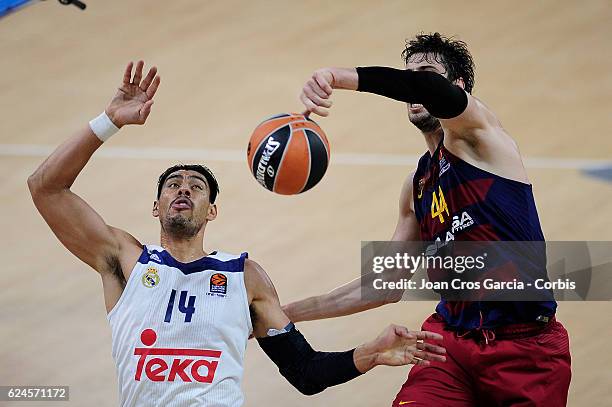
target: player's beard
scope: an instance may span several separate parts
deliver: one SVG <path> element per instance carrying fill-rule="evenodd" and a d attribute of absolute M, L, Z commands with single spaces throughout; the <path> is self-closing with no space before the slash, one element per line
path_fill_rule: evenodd
<path fill-rule="evenodd" d="M 439 129 L 441 125 L 438 119 L 431 115 L 430 113 L 423 109 L 423 111 L 418 113 L 408 113 L 409 118 L 410 122 L 418 128 L 421 132 L 426 133 L 430 133 L 435 131 Z"/>
<path fill-rule="evenodd" d="M 198 225 L 195 221 L 191 216 L 187 217 L 180 213 L 176 214 L 176 215 L 166 218 L 165 222 L 162 223 L 162 226 L 165 232 L 170 235 L 179 238 L 190 238 L 196 235 L 200 229 L 202 225 Z"/>

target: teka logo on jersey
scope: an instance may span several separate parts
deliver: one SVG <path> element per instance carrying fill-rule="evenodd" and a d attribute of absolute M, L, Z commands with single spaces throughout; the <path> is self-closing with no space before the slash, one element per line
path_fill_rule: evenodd
<path fill-rule="evenodd" d="M 262 155 L 259 161 L 257 169 L 256 178 L 259 183 L 265 187 L 265 178 L 266 168 L 270 159 L 273 154 L 280 146 L 280 142 L 276 141 L 273 137 L 269 137 L 268 139 Z"/>
<path fill-rule="evenodd" d="M 140 381 L 144 369 L 145 375 L 149 380 L 158 382 L 167 381 L 172 382 L 176 380 L 186 382 L 190 382 L 194 381 L 204 383 L 213 383 L 215 373 L 222 351 L 215 350 L 193 349 L 155 348 L 151 347 L 155 342 L 157 338 L 156 332 L 151 329 L 144 329 L 141 334 L 141 342 L 147 347 L 139 348 L 135 348 L 134 355 L 139 356 L 135 376 L 135 381 Z M 171 358 L 163 359 L 158 356 L 166 356 Z"/>

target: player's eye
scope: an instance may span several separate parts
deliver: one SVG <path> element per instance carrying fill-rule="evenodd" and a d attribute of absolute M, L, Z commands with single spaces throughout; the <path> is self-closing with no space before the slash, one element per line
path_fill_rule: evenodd
<path fill-rule="evenodd" d="M 195 184 L 193 186 L 194 189 L 203 190 L 203 187 L 199 185 Z"/>
<path fill-rule="evenodd" d="M 168 184 L 168 187 L 173 188 L 178 187 L 179 185 L 179 184 L 175 182 L 172 182 Z"/>

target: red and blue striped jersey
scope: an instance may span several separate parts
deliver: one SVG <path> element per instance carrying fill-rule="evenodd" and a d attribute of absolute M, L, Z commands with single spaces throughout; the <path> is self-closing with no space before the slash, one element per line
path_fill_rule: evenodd
<path fill-rule="evenodd" d="M 531 185 L 502 177 L 480 169 L 454 156 L 441 142 L 433 155 L 428 151 L 420 159 L 413 180 L 413 194 L 415 213 L 420 226 L 420 236 L 422 241 L 544 241 Z M 556 301 L 509 302 L 495 301 L 449 301 L 442 299 L 436 309 L 450 327 L 462 329 L 492 328 L 513 323 L 531 322 L 555 315 Z M 525 256 L 515 253 L 507 258 L 507 264 L 503 264 L 503 270 L 518 275 L 534 275 L 545 272 L 545 254 L 541 263 L 527 260 L 532 256 Z"/>

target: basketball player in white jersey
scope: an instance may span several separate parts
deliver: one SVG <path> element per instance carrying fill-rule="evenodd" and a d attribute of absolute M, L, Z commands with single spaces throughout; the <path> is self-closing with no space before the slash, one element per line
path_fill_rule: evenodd
<path fill-rule="evenodd" d="M 121 86 L 104 113 L 77 132 L 75 136 L 60 145 L 27 180 L 35 205 L 56 236 L 73 254 L 96 270 L 102 278 L 105 303 L 112 332 L 112 352 L 117 365 L 121 406 L 240 406 L 243 401 L 241 386 L 244 354 L 249 335 L 253 334 L 266 354 L 277 364 L 282 375 L 303 394 L 313 394 L 356 377 L 378 365 L 428 364 L 430 360 L 445 361 L 443 347 L 422 343 L 424 339 L 439 339 L 440 335 L 427 332 L 411 332 L 403 327 L 391 325 L 374 340 L 349 351 L 328 353 L 314 351 L 282 311 L 273 285 L 264 270 L 244 253 L 240 255 L 203 251 L 203 241 L 206 224 L 216 218 L 217 181 L 207 168 L 199 165 L 180 165 L 168 169 L 160 177 L 152 215 L 161 221 L 160 245 L 143 245 L 129 233 L 109 225 L 81 198 L 69 189 L 96 149 L 123 125 L 144 124 L 150 112 L 160 80 L 155 66 L 142 78 L 144 62 L 139 61 L 132 76 L 133 64 L 127 66 Z"/>

